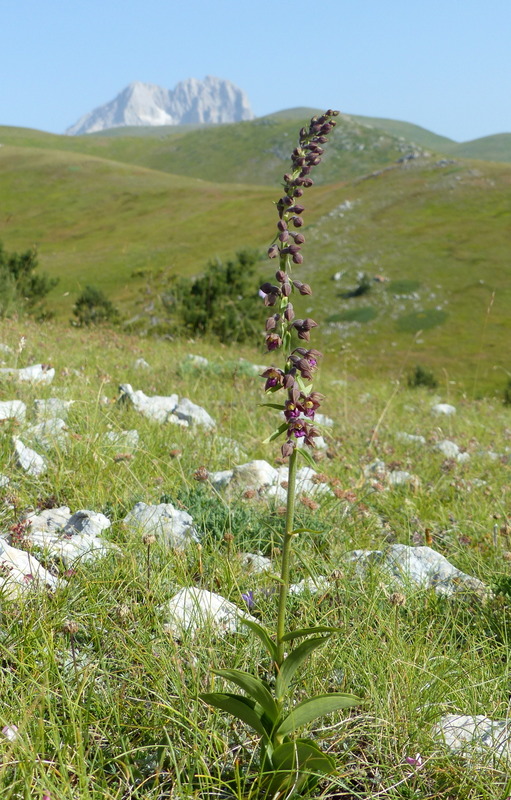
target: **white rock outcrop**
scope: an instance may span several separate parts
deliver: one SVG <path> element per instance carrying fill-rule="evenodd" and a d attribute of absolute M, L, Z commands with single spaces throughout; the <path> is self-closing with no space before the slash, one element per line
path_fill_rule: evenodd
<path fill-rule="evenodd" d="M 166 622 L 165 626 L 167 631 L 177 636 L 187 633 L 195 633 L 203 629 L 209 629 L 215 633 L 222 636 L 229 633 L 235 633 L 244 629 L 241 619 L 247 619 L 256 622 L 255 618 L 243 611 L 233 603 L 219 595 L 212 592 L 194 587 L 187 587 L 180 590 L 168 603 L 163 610 Z"/>
<path fill-rule="evenodd" d="M 455 714 L 445 715 L 433 728 L 432 732 L 433 738 L 440 739 L 452 751 L 465 754 L 478 753 L 485 754 L 486 759 L 492 754 L 499 758 L 503 758 L 507 760 L 511 759 L 511 722 L 507 720 L 493 720 L 483 715 L 474 716 Z"/>
<path fill-rule="evenodd" d="M 0 537 L 0 590 L 4 597 L 15 599 L 36 588 L 43 589 L 47 587 L 54 589 L 60 584 L 58 578 L 45 569 L 34 555 L 24 550 L 18 549 L 8 544 L 4 539 Z"/>
<path fill-rule="evenodd" d="M 407 589 L 432 589 L 440 595 L 451 596 L 460 593 L 467 592 L 484 597 L 488 595 L 488 590 L 483 582 L 458 570 L 440 553 L 426 546 L 414 547 L 402 544 L 393 544 L 384 551 L 357 550 L 348 552 L 342 560 L 355 566 L 355 573 L 364 578 L 370 571 L 377 569 L 382 580 L 392 588 Z"/>
<path fill-rule="evenodd" d="M 190 542 L 199 540 L 198 534 L 193 524 L 193 518 L 185 511 L 177 509 L 170 503 L 165 503 L 154 505 L 150 505 L 139 501 L 124 519 L 124 524 L 130 531 L 141 535 L 154 534 L 158 540 L 171 547 L 180 547 L 188 545 Z"/>
<path fill-rule="evenodd" d="M 38 546 L 51 556 L 59 558 L 66 566 L 70 566 L 78 560 L 88 562 L 104 556 L 113 549 L 119 550 L 115 546 L 101 538 L 101 534 L 111 526 L 110 520 L 103 514 L 88 510 L 79 510 L 72 514 L 67 505 L 57 508 L 44 510 L 39 513 L 34 512 L 27 515 L 25 519 L 29 524 L 26 533 L 27 538 L 34 544 Z"/>
<path fill-rule="evenodd" d="M 16 461 L 17 465 L 28 474 L 34 477 L 41 475 L 47 470 L 47 464 L 43 457 L 23 443 L 21 439 L 17 437 L 13 437 L 13 441 Z"/>

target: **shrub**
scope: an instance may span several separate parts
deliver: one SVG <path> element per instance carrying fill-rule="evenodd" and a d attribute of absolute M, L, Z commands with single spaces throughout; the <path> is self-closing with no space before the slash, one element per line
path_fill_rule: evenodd
<path fill-rule="evenodd" d="M 415 370 L 408 376 L 408 387 L 413 388 L 424 387 L 432 389 L 438 387 L 438 382 L 433 373 L 419 365 L 416 365 Z"/>
<path fill-rule="evenodd" d="M 119 315 L 117 310 L 113 304 L 105 295 L 102 291 L 92 286 L 87 285 L 76 301 L 73 309 L 73 313 L 76 318 L 72 323 L 81 327 L 95 325 L 109 322 L 114 323 L 118 321 Z"/>
<path fill-rule="evenodd" d="M 260 255 L 254 250 L 242 250 L 232 259 L 224 263 L 218 260 L 209 262 L 204 275 L 193 279 L 180 279 L 175 283 L 172 297 L 165 298 L 165 305 L 178 319 L 180 329 L 184 328 L 189 333 L 201 336 L 214 335 L 222 341 L 239 342 L 258 337 L 264 329 L 264 314 L 254 301 L 258 295 L 257 281 L 253 279 L 256 265 L 260 260 Z"/>
<path fill-rule="evenodd" d="M 55 278 L 51 278 L 46 274 L 35 274 L 38 264 L 36 250 L 32 248 L 22 253 L 7 253 L 0 242 L 0 317 L 7 317 L 25 312 L 42 315 L 42 301 L 51 290 L 59 281 Z"/>

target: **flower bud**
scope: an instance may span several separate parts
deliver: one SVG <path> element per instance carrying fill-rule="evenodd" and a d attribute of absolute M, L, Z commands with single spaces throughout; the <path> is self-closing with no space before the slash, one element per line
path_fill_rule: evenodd
<path fill-rule="evenodd" d="M 307 188 L 313 185 L 314 183 L 313 179 L 312 179 L 308 177 L 305 177 L 301 179 L 302 186 L 303 186 Z"/>
<path fill-rule="evenodd" d="M 292 291 L 292 288 L 290 283 L 286 282 L 282 284 L 282 289 L 281 289 L 283 297 L 289 297 Z M 294 260 L 294 255 L 293 258 Z"/>
<path fill-rule="evenodd" d="M 284 271 L 279 269 L 276 273 L 275 276 L 277 280 L 281 283 L 285 282 L 287 279 L 287 275 Z"/>
<path fill-rule="evenodd" d="M 295 228 L 296 227 L 301 227 L 303 224 L 303 219 L 299 216 L 293 216 L 291 220 Z"/>
<path fill-rule="evenodd" d="M 278 321 L 280 317 L 280 315 L 276 314 L 266 319 L 265 330 L 268 332 L 275 329 Z"/>
<path fill-rule="evenodd" d="M 295 315 L 294 313 L 294 309 L 292 303 L 289 302 L 287 305 L 283 315 L 285 319 L 285 320 L 289 322 L 293 320 Z"/>
<path fill-rule="evenodd" d="M 282 344 L 282 340 L 278 335 L 274 333 L 270 333 L 266 338 L 266 344 L 268 351 L 272 351 L 279 348 Z"/>
<path fill-rule="evenodd" d="M 289 233 L 288 230 L 285 230 L 281 232 L 278 237 L 280 242 L 284 243 L 284 242 L 288 241 L 289 237 Z"/>
<path fill-rule="evenodd" d="M 291 235 L 293 239 L 296 244 L 302 244 L 305 242 L 305 238 L 303 234 L 299 233 L 291 233 Z"/>
<path fill-rule="evenodd" d="M 296 197 L 301 197 L 303 194 L 303 189 L 299 187 L 293 190 L 293 197 L 298 198 Z"/>
<path fill-rule="evenodd" d="M 277 257 L 279 252 L 278 248 L 279 247 L 275 244 L 268 249 L 268 257 L 271 259 Z"/>
<path fill-rule="evenodd" d="M 279 231 L 283 231 L 287 230 L 287 223 L 283 220 L 279 220 L 277 224 L 277 229 L 278 227 Z"/>
<path fill-rule="evenodd" d="M 301 214 L 305 209 L 302 205 L 296 204 L 295 205 L 289 208 L 288 211 L 292 213 Z"/>
<path fill-rule="evenodd" d="M 303 262 L 303 255 L 300 253 L 296 253 L 292 255 L 292 259 L 293 263 L 298 264 L 304 263 Z"/>
<path fill-rule="evenodd" d="M 283 459 L 284 458 L 286 458 L 292 455 L 295 447 L 294 443 L 290 441 L 286 441 L 281 447 L 281 451 Z"/>

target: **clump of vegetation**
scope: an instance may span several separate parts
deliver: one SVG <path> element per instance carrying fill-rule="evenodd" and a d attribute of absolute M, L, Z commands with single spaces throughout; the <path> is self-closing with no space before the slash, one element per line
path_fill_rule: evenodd
<path fill-rule="evenodd" d="M 408 377 L 407 383 L 410 388 L 416 388 L 423 387 L 431 389 L 437 388 L 438 382 L 432 371 L 425 368 L 420 365 L 416 365 L 412 373 Z"/>
<path fill-rule="evenodd" d="M 218 260 L 208 262 L 205 273 L 193 279 L 182 278 L 176 281 L 172 294 L 165 301 L 166 307 L 176 319 L 178 328 L 196 336 L 207 336 L 212 335 L 222 341 L 241 342 L 261 337 L 265 318 L 255 303 L 257 296 L 257 282 L 255 278 L 256 265 L 260 262 L 262 256 L 255 250 L 240 250 L 235 257 L 225 262 Z"/>
<path fill-rule="evenodd" d="M 73 309 L 73 314 L 77 320 L 72 320 L 72 324 L 78 325 L 79 327 L 119 322 L 119 313 L 117 309 L 101 290 L 89 285 L 87 285 L 75 302 Z"/>
<path fill-rule="evenodd" d="M 8 253 L 0 241 L 0 317 L 10 317 L 27 313 L 43 318 L 49 315 L 43 308 L 43 301 L 47 294 L 58 284 L 58 278 L 50 278 L 46 273 L 36 274 L 38 263 L 36 250 L 32 248 L 22 253 Z"/>
<path fill-rule="evenodd" d="M 371 288 L 371 281 L 369 277 L 365 273 L 359 277 L 357 286 L 355 288 L 342 293 L 341 296 L 342 298 L 347 299 L 359 297 L 364 295 L 370 292 Z"/>

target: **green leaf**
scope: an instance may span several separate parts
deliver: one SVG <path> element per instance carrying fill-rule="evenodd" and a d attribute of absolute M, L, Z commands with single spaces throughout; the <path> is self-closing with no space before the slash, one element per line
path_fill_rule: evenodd
<path fill-rule="evenodd" d="M 287 742 L 277 747 L 273 752 L 272 761 L 275 769 L 299 770 L 302 771 L 306 768 L 308 771 L 326 774 L 331 773 L 335 768 L 335 762 L 333 758 L 320 750 L 317 744 L 311 740 L 300 739 L 292 742 Z"/>
<path fill-rule="evenodd" d="M 304 527 L 302 528 L 298 528 L 291 531 L 289 535 L 296 535 L 307 532 L 313 534 L 319 534 L 323 532 L 323 531 Z"/>
<path fill-rule="evenodd" d="M 287 742 L 275 748 L 272 757 L 273 773 L 267 773 L 267 779 L 265 783 L 266 792 L 265 797 L 272 798 L 277 795 L 282 796 L 285 791 L 293 790 L 293 796 L 304 796 L 305 789 L 309 798 L 311 790 L 318 784 L 320 775 L 330 774 L 335 771 L 335 763 L 332 757 L 322 752 L 316 744 L 310 740 L 299 739 L 292 742 Z"/>
<path fill-rule="evenodd" d="M 361 698 L 351 695 L 335 693 L 314 696 L 297 705 L 281 723 L 275 733 L 278 736 L 291 734 L 299 728 L 308 724 L 318 718 L 338 710 L 348 708 L 356 705 L 361 702 Z"/>
<path fill-rule="evenodd" d="M 278 429 L 277 429 L 266 439 L 261 443 L 267 444 L 273 441 L 285 432 L 287 431 L 288 427 L 288 422 L 286 421 L 280 425 Z"/>
<path fill-rule="evenodd" d="M 308 445 L 304 445 L 296 449 L 298 453 L 307 463 L 311 467 L 316 470 L 317 465 L 308 449 Z"/>
<path fill-rule="evenodd" d="M 198 696 L 208 704 L 227 712 L 244 722 L 248 725 L 260 735 L 266 739 L 269 735 L 263 722 L 262 716 L 255 708 L 255 702 L 244 696 L 227 693 L 202 693 Z"/>
<path fill-rule="evenodd" d="M 338 633 L 342 632 L 342 628 L 327 626 L 314 626 L 316 627 L 311 627 L 293 630 L 287 633 L 282 637 L 281 641 L 290 641 L 296 638 L 323 633 Z"/>
<path fill-rule="evenodd" d="M 267 631 L 263 626 L 256 622 L 246 619 L 240 619 L 240 622 L 250 628 L 252 631 L 259 639 L 269 654 L 273 661 L 277 661 L 277 647 Z"/>
<path fill-rule="evenodd" d="M 327 642 L 330 636 L 322 636 L 320 637 L 307 639 L 299 645 L 284 659 L 277 677 L 275 691 L 278 699 L 283 698 L 295 672 L 307 657 L 315 650 Z"/>
<path fill-rule="evenodd" d="M 220 670 L 213 670 L 214 674 L 233 682 L 246 692 L 246 693 L 262 707 L 272 722 L 276 721 L 280 711 L 272 695 L 261 680 L 248 673 L 235 669 L 224 669 Z"/>
<path fill-rule="evenodd" d="M 273 403 L 259 403 L 258 406 L 260 407 L 264 407 L 273 408 L 282 411 L 285 409 L 285 406 L 281 404 Z"/>

